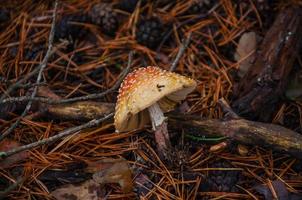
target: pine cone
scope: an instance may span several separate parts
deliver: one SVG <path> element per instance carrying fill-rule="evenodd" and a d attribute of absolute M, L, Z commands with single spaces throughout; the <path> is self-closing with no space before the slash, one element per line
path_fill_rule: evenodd
<path fill-rule="evenodd" d="M 10 18 L 10 14 L 8 10 L 4 8 L 0 8 L 0 24 L 7 22 Z"/>
<path fill-rule="evenodd" d="M 207 181 L 209 191 L 226 192 L 235 192 L 237 188 L 235 186 L 239 179 L 239 175 L 240 173 L 239 171 L 221 170 L 217 170 L 213 171 L 210 171 L 209 174 Z M 226 161 L 221 160 L 214 163 L 209 167 L 211 168 L 232 168 L 233 166 Z"/>
<path fill-rule="evenodd" d="M 88 15 L 82 14 L 73 14 L 69 15 L 66 15 L 62 17 L 60 21 L 56 24 L 55 33 L 55 39 L 57 40 L 61 38 L 64 39 L 70 39 L 73 41 L 77 39 L 83 38 L 87 33 L 87 28 L 86 30 L 83 26 L 76 24 L 72 24 L 73 22 L 84 23 L 90 22 L 89 17 Z"/>
<path fill-rule="evenodd" d="M 136 31 L 136 38 L 137 42 L 148 47 L 152 49 L 156 47 L 161 41 L 164 34 L 164 27 L 162 23 L 158 18 L 154 17 L 144 20 L 142 20 L 138 23 Z"/>
<path fill-rule="evenodd" d="M 92 23 L 98 25 L 105 34 L 109 35 L 114 36 L 118 28 L 118 22 L 117 15 L 109 4 L 104 3 L 100 3 L 93 6 L 92 10 L 90 12 L 91 19 Z"/>
<path fill-rule="evenodd" d="M 187 14 L 197 14 L 204 13 L 209 9 L 208 5 L 209 7 L 210 1 L 208 0 L 195 0 L 190 7 L 187 12 Z"/>

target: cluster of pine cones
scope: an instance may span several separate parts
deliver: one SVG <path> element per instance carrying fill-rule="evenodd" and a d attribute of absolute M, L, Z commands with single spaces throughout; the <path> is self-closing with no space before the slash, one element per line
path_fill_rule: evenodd
<path fill-rule="evenodd" d="M 76 14 L 66 15 L 61 18 L 57 24 L 55 38 L 58 39 L 68 39 L 73 41 L 76 39 L 80 39 L 84 37 L 87 33 L 86 29 L 79 25 L 81 23 L 90 23 L 98 26 L 103 34 L 114 37 L 119 28 L 119 22 L 120 20 L 116 10 L 117 9 L 130 13 L 134 11 L 139 1 L 140 2 L 140 6 L 144 6 L 147 2 L 147 0 L 121 0 L 115 4 L 103 3 L 99 3 L 94 5 L 86 14 L 80 13 Z M 151 16 L 153 17 L 141 17 L 136 26 L 135 38 L 138 43 L 147 47 L 153 49 L 160 43 L 164 36 L 166 29 L 166 25 L 157 17 Z M 208 2 L 208 0 L 196 0 L 192 5 L 188 11 L 192 14 L 195 14 L 202 11 L 205 7 L 205 2 Z M 154 4 L 161 7 L 170 4 L 174 4 L 178 1 L 164 0 L 159 1 L 154 1 Z"/>

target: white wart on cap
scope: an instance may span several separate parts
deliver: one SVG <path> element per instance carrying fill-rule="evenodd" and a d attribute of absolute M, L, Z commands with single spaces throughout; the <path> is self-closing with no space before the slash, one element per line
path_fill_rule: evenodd
<path fill-rule="evenodd" d="M 150 121 L 149 113 L 147 108 L 156 103 L 158 104 L 163 112 L 167 112 L 173 109 L 176 104 L 182 100 L 184 100 L 188 94 L 194 90 L 196 86 L 196 82 L 192 79 L 175 73 L 163 70 L 157 67 L 150 66 L 145 68 L 140 68 L 127 75 L 127 76 L 122 83 L 120 88 L 115 111 L 114 121 L 115 127 L 117 132 L 121 132 L 130 131 L 139 128 L 141 128 Z"/>

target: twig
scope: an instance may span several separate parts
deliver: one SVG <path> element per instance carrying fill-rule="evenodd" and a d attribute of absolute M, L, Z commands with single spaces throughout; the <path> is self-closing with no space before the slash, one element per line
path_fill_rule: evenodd
<path fill-rule="evenodd" d="M 182 22 L 176 26 L 177 31 L 178 30 L 183 26 L 189 23 L 197 21 L 202 19 L 206 17 L 207 15 L 208 17 L 208 13 L 206 14 L 202 14 L 198 16 L 195 18 L 191 18 Z M 168 40 L 170 36 L 173 32 L 174 29 L 172 28 L 170 31 L 166 32 L 166 33 L 159 45 L 157 49 L 155 50 L 158 52 L 160 52 L 160 50 L 164 43 Z"/>
<path fill-rule="evenodd" d="M 230 106 L 226 101 L 224 98 L 220 98 L 218 101 L 218 103 L 222 109 L 225 115 L 225 118 L 234 119 L 240 119 L 240 117 L 234 112 Z"/>
<path fill-rule="evenodd" d="M 45 56 L 41 63 L 38 67 L 39 71 L 36 81 L 36 84 L 39 84 L 42 78 L 42 75 L 43 71 L 47 65 L 48 60 L 51 55 L 52 48 L 53 46 L 53 42 L 55 30 L 56 12 L 57 10 L 58 0 L 55 1 L 54 9 L 52 17 L 53 21 L 52 22 L 50 33 L 48 41 L 48 48 Z M 32 105 L 32 101 L 30 100 L 27 104 L 25 109 L 21 115 L 12 126 L 5 131 L 0 137 L 0 141 L 2 140 L 8 135 L 20 124 L 21 120 L 24 116 L 26 116 Z M 38 86 L 36 85 L 31 95 L 31 98 L 34 98 L 37 92 Z"/>
<path fill-rule="evenodd" d="M 190 18 L 182 22 L 176 26 L 177 31 L 178 30 L 183 26 L 189 23 L 193 23 L 201 20 L 205 18 L 211 14 L 211 13 L 215 11 L 220 4 L 221 3 L 216 3 L 207 13 L 199 15 L 194 18 Z M 157 47 L 156 52 L 160 52 L 160 50 L 163 45 L 169 38 L 171 34 L 172 34 L 174 29 L 172 28 L 170 31 L 166 32 L 162 40 L 158 46 L 158 49 Z"/>
<path fill-rule="evenodd" d="M 130 70 L 133 56 L 133 52 L 130 52 L 129 55 L 127 67 L 125 69 L 121 74 L 116 83 L 109 89 L 101 93 L 97 93 L 91 94 L 84 96 L 66 99 L 57 100 L 43 97 L 31 97 L 25 96 L 9 98 L 5 99 L 0 102 L 0 105 L 6 103 L 30 101 L 36 101 L 49 104 L 58 104 L 69 103 L 79 101 L 83 101 L 97 99 L 101 98 L 110 93 L 118 89 L 121 83 Z"/>
<path fill-rule="evenodd" d="M 190 32 L 188 36 L 183 42 L 180 47 L 175 59 L 174 60 L 170 68 L 170 71 L 174 71 L 176 68 L 178 64 L 180 59 L 184 53 L 189 44 L 190 40 L 191 40 L 192 32 Z"/>
<path fill-rule="evenodd" d="M 0 156 L 1 158 L 5 158 L 14 154 L 37 147 L 42 145 L 51 143 L 66 136 L 73 134 L 77 134 L 81 132 L 80 131 L 84 129 L 93 127 L 98 125 L 102 122 L 114 116 L 114 113 L 111 113 L 100 119 L 95 119 L 88 122 L 82 125 L 76 126 L 77 127 L 72 127 L 62 131 L 54 136 L 26 145 L 20 146 L 22 147 L 15 148 L 5 152 L 0 152 Z"/>
<path fill-rule="evenodd" d="M 24 78 L 18 81 L 14 84 L 12 85 L 1 95 L 0 100 L 1 101 L 3 101 L 10 93 L 21 85 L 33 76 L 39 71 L 39 68 L 38 67 L 36 68 L 25 76 Z"/>
<path fill-rule="evenodd" d="M 38 83 L 28 83 L 19 85 L 18 88 L 26 89 L 31 88 L 38 86 L 45 86 L 48 84 L 45 82 L 42 82 Z"/>

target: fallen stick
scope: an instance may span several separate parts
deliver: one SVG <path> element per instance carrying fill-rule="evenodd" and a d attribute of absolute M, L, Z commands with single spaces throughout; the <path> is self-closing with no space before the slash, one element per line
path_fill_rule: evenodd
<path fill-rule="evenodd" d="M 113 103 L 100 102 L 88 101 L 79 101 L 81 102 L 65 103 L 67 104 L 52 105 L 48 106 L 46 112 L 44 113 L 52 118 L 63 120 L 70 120 L 85 121 L 99 118 L 104 116 L 110 113 L 114 112 L 115 104 Z"/>
<path fill-rule="evenodd" d="M 10 150 L 5 152 L 0 152 L 0 158 L 5 159 L 5 158 L 15 154 L 23 151 L 32 149 L 36 147 L 43 146 L 41 145 L 49 144 L 60 139 L 73 134 L 77 134 L 81 133 L 81 131 L 85 129 L 94 127 L 99 125 L 103 122 L 113 117 L 114 115 L 114 113 L 110 113 L 102 118 L 96 119 L 94 119 L 82 125 L 77 126 L 66 129 L 51 137 L 40 140 L 36 142 L 34 142 L 30 144 L 21 146 Z"/>
<path fill-rule="evenodd" d="M 237 117 L 230 108 L 227 107 L 224 102 L 221 102 L 221 105 L 227 113 L 227 119 L 202 119 L 198 116 L 174 115 L 169 116 L 169 124 L 174 127 L 179 128 L 183 128 L 192 135 L 198 136 L 207 135 L 224 136 L 231 140 L 237 141 L 237 142 L 249 145 L 256 145 L 272 149 L 273 150 L 287 153 L 297 158 L 302 159 L 302 135 L 291 130 L 278 125 L 252 121 L 246 120 L 242 118 Z"/>
<path fill-rule="evenodd" d="M 49 119 L 70 120 L 75 121 L 88 121 L 94 119 L 100 118 L 110 113 L 114 112 L 115 107 L 114 103 L 101 102 L 91 101 L 78 101 L 80 102 L 75 102 L 60 104 L 51 104 L 49 105 L 44 103 L 36 102 L 34 113 L 30 115 L 26 116 L 26 119 L 31 120 L 37 119 L 42 117 L 46 117 Z M 43 86 L 38 88 L 37 96 L 57 100 L 63 99 L 48 88 L 48 87 Z"/>

